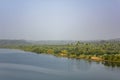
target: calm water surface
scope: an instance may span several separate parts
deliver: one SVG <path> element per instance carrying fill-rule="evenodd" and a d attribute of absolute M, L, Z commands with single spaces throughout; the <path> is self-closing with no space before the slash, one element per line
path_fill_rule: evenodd
<path fill-rule="evenodd" d="M 94 62 L 83 60 L 70 59 L 64 58 L 58 58 L 51 55 L 40 54 L 36 54 L 31 52 L 26 52 L 18 50 L 8 49 L 0 49 L 0 80 L 120 80 L 120 67 L 119 69 L 120 63 L 114 64 L 116 63 L 102 63 Z"/>

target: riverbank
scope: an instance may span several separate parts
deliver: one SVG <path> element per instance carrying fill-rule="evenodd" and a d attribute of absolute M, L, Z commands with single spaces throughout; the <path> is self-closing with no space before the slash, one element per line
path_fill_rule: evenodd
<path fill-rule="evenodd" d="M 83 59 L 92 61 L 103 62 L 111 62 L 109 63 L 113 62 L 111 63 L 117 63 L 115 62 L 120 63 L 120 54 L 110 54 L 96 55 L 97 54 L 92 55 L 88 54 L 90 55 L 83 54 L 77 55 L 74 53 L 75 54 L 71 54 L 67 52 L 65 51 L 67 50 L 64 50 L 59 53 L 53 53 L 53 50 L 52 49 L 48 49 L 47 52 L 42 52 L 38 50 L 37 51 L 33 49 L 35 48 L 30 49 L 27 47 L 22 48 L 18 47 L 5 47 L 8 49 L 16 49 L 25 51 L 32 52 L 38 54 L 47 54 L 52 55 L 58 57 L 62 57 L 74 59 Z"/>
<path fill-rule="evenodd" d="M 77 41 L 79 42 L 67 44 L 63 45 L 62 44 L 60 45 L 48 45 L 44 44 L 44 45 L 35 44 L 23 45 L 24 44 L 20 45 L 0 45 L 1 48 L 5 48 L 18 49 L 26 51 L 34 52 L 38 54 L 44 53 L 49 54 L 56 56 L 63 57 L 71 58 L 80 59 L 86 59 L 100 61 L 118 62 L 120 62 L 120 42 L 118 41 L 105 41 L 89 42 L 81 42 Z"/>
<path fill-rule="evenodd" d="M 95 61 L 106 62 L 120 62 L 120 54 L 110 54 L 96 55 L 89 55 L 81 54 L 79 55 L 67 53 L 66 52 L 65 50 L 60 52 L 61 53 L 52 53 L 52 50 L 51 49 L 49 50 L 45 53 L 36 52 L 37 51 L 32 51 L 30 52 L 34 52 L 37 54 L 47 54 L 52 55 L 58 57 L 72 58 L 75 59 L 83 59 Z M 25 51 L 29 51 L 30 50 L 26 50 L 22 49 Z"/>
<path fill-rule="evenodd" d="M 88 54 L 90 55 L 86 54 L 88 55 L 84 54 L 76 55 L 76 53 L 73 54 L 69 53 L 65 50 L 63 50 L 59 53 L 60 52 L 56 53 L 52 53 L 55 51 L 53 49 L 49 49 L 45 51 L 47 52 L 44 52 L 37 50 L 38 51 L 34 50 L 34 47 L 33 50 L 26 47 L 27 48 L 22 48 L 16 47 L 18 48 L 12 47 L 13 48 L 8 47 L 8 49 L 16 49 L 26 51 L 33 52 L 37 54 L 47 54 L 52 55 L 58 57 L 72 58 L 75 59 L 83 59 L 95 61 L 104 62 L 118 62 L 119 64 L 120 60 L 120 54 L 106 54 L 100 55 L 92 54 L 93 55 Z"/>
<path fill-rule="evenodd" d="M 83 55 L 85 54 L 77 56 L 73 55 L 68 55 L 70 56 L 64 55 L 62 55 L 58 54 L 60 55 L 55 55 L 53 56 L 62 57 L 70 58 L 77 59 L 83 59 L 95 61 L 99 61 L 102 62 L 100 61 L 105 62 L 120 62 L 120 59 L 119 61 L 116 57 L 120 57 L 120 55 L 115 57 L 110 58 L 108 58 L 113 55 L 109 55 L 109 57 L 106 55 L 107 56 L 101 55 L 98 56 L 94 55 Z M 108 57 L 107 59 L 105 58 Z M 52 55 L 53 55 L 53 54 L 52 53 Z M 116 60 L 115 61 L 115 59 L 116 59 Z"/>

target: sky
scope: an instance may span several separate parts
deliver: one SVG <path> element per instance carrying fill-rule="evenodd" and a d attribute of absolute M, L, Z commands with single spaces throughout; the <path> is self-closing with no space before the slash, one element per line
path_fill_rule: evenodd
<path fill-rule="evenodd" d="M 120 0 L 0 0 L 0 39 L 15 39 L 34 40 L 104 40 L 109 39 L 120 38 Z"/>

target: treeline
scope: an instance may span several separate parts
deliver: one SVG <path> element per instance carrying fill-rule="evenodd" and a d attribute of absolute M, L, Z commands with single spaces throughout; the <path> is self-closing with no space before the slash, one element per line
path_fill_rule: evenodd
<path fill-rule="evenodd" d="M 87 59 L 100 60 L 114 62 L 120 62 L 120 41 L 99 41 L 83 42 L 77 41 L 75 42 L 63 45 L 36 45 L 32 44 L 28 45 L 12 45 L 2 46 L 1 44 L 1 47 L 8 48 L 14 48 L 23 50 L 28 51 L 34 52 L 40 54 L 40 53 L 51 54 L 57 56 L 59 56 L 71 58 L 82 58 Z"/>

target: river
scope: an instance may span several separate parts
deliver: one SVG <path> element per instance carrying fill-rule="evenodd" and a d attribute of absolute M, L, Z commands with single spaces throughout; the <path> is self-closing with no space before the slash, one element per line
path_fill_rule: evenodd
<path fill-rule="evenodd" d="M 31 52 L 27 52 L 19 50 L 9 49 L 0 49 L 0 80 L 120 80 L 120 63 L 114 64 L 116 63 L 98 62 L 91 61 L 85 60 L 80 60 L 64 58 L 59 58 L 51 55 L 43 54 L 36 54 Z"/>

